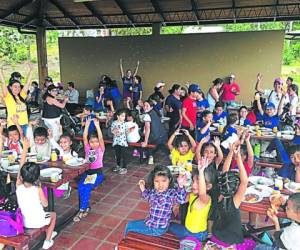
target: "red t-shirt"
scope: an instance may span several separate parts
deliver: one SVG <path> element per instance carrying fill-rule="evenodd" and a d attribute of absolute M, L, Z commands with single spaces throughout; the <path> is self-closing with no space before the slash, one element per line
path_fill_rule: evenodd
<path fill-rule="evenodd" d="M 255 111 L 250 111 L 247 116 L 246 119 L 248 119 L 251 123 L 251 125 L 255 124 L 256 120 L 256 116 L 254 112 Z"/>
<path fill-rule="evenodd" d="M 223 89 L 222 100 L 225 101 L 234 101 L 236 96 L 236 95 L 231 91 L 235 89 L 237 91 L 235 92 L 240 92 L 240 87 L 234 82 L 231 84 L 227 84 L 227 83 L 223 85 Z"/>
<path fill-rule="evenodd" d="M 186 97 L 183 102 L 182 105 L 182 109 L 186 108 L 186 113 L 185 111 L 186 116 L 187 116 L 194 126 L 195 128 L 196 126 L 196 121 L 197 107 L 196 100 L 193 99 L 189 97 Z M 187 127 L 191 126 L 189 125 L 188 120 L 187 122 L 183 116 L 182 119 L 182 125 L 186 127 Z"/>
<path fill-rule="evenodd" d="M 247 175 L 248 176 L 250 175 L 252 170 L 248 164 L 247 161 L 244 161 L 243 164 L 245 168 Z M 238 169 L 237 162 L 235 159 L 233 159 L 231 165 L 231 169 Z"/>

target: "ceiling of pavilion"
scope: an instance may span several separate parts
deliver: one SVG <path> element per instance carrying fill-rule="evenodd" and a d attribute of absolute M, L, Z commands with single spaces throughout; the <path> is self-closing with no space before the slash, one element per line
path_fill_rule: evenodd
<path fill-rule="evenodd" d="M 160 22 L 164 25 L 187 25 L 217 23 L 247 22 L 300 20 L 300 0 L 0 0 L 0 24 L 5 25 L 14 26 L 23 29 L 36 29 L 37 26 L 44 26 L 48 29 L 61 29 L 130 27 L 150 26 L 154 23 Z"/>

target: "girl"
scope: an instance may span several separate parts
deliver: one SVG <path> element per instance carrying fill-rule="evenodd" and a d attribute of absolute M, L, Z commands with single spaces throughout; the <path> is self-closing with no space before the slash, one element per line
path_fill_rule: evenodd
<path fill-rule="evenodd" d="M 250 120 L 247 119 L 248 111 L 247 107 L 245 106 L 241 106 L 239 109 L 239 116 L 238 125 L 242 126 L 246 126 L 251 125 L 251 124 Z"/>
<path fill-rule="evenodd" d="M 137 101 L 142 99 L 143 88 L 142 84 L 142 80 L 140 76 L 139 75 L 135 75 L 134 78 L 132 89 L 132 98 L 133 106 L 135 107 L 137 104 L 139 102 Z"/>
<path fill-rule="evenodd" d="M 187 130 L 176 130 L 171 136 L 168 141 L 168 147 L 171 153 L 172 166 L 173 165 L 180 166 L 184 166 L 190 161 L 191 163 L 193 159 L 195 154 L 196 147 L 196 143 L 192 136 L 191 136 Z M 180 135 L 180 131 L 181 131 L 185 134 Z M 174 139 L 175 141 L 175 148 L 173 145 Z"/>
<path fill-rule="evenodd" d="M 224 247 L 229 247 L 234 245 L 236 250 L 252 250 L 255 246 L 255 242 L 249 239 L 244 239 L 242 229 L 241 218 L 239 208 L 247 188 L 248 182 L 248 178 L 242 160 L 239 143 L 236 143 L 231 146 L 230 151 L 225 161 L 222 174 L 219 178 L 218 185 L 219 185 L 220 193 L 217 206 L 217 218 L 213 224 L 211 241 L 212 241 Z M 239 172 L 229 170 L 233 154 L 236 160 L 239 170 Z"/>
<path fill-rule="evenodd" d="M 104 179 L 102 172 L 103 162 L 103 157 L 105 149 L 105 145 L 104 143 L 102 134 L 99 123 L 97 119 L 93 119 L 96 129 L 97 133 L 95 134 L 88 135 L 88 130 L 91 123 L 91 119 L 88 119 L 84 130 L 83 137 L 86 159 L 90 164 L 90 169 L 83 174 L 80 181 L 78 185 L 78 189 L 80 204 L 80 209 L 78 213 L 74 218 L 74 222 L 79 222 L 82 218 L 87 216 L 91 209 L 89 205 L 90 196 L 92 189 L 96 187 L 102 183 Z"/>
<path fill-rule="evenodd" d="M 201 115 L 200 117 L 197 117 L 196 132 L 196 140 L 198 143 L 202 139 L 207 136 L 210 137 L 210 127 L 212 123 L 213 115 L 209 110 L 204 110 Z"/>
<path fill-rule="evenodd" d="M 215 108 L 215 104 L 220 101 L 220 96 L 222 93 L 220 91 L 223 85 L 223 80 L 221 78 L 217 78 L 213 81 L 213 85 L 209 90 L 207 94 L 207 100 L 209 104 L 209 109 L 212 113 L 214 109 Z"/>
<path fill-rule="evenodd" d="M 207 99 L 205 99 L 205 96 L 203 92 L 201 91 L 197 97 L 197 118 L 201 118 L 201 115 L 203 111 L 208 109 L 209 108 L 209 104 Z"/>
<path fill-rule="evenodd" d="M 56 212 L 45 212 L 43 208 L 48 206 L 48 202 L 42 190 L 41 186 L 36 184 L 39 179 L 40 173 L 40 169 L 38 165 L 34 163 L 29 162 L 25 163 L 26 161 L 26 157 L 29 146 L 29 143 L 27 139 L 23 139 L 23 151 L 21 156 L 20 165 L 20 170 L 18 174 L 16 185 L 16 193 L 19 207 L 20 207 L 23 216 L 24 226 L 27 228 L 41 228 L 47 225 L 49 225 L 46 231 L 46 238 L 43 245 L 43 249 L 48 249 L 53 246 L 54 242 L 53 239 L 58 233 L 54 231 L 56 220 Z"/>
<path fill-rule="evenodd" d="M 163 116 L 163 105 L 165 97 L 164 98 L 163 92 L 162 94 L 165 84 L 165 83 L 161 81 L 159 82 L 158 82 L 154 88 L 154 93 L 153 93 L 149 96 L 148 100 L 151 100 L 154 104 L 153 108 L 160 113 L 161 116 Z"/>
<path fill-rule="evenodd" d="M 127 129 L 125 121 L 126 117 L 126 111 L 123 109 L 119 109 L 115 114 L 115 119 L 112 124 L 111 127 L 111 131 L 113 135 L 113 142 L 112 146 L 114 147 L 117 162 L 117 166 L 113 168 L 113 172 L 117 172 L 122 175 L 127 173 L 127 163 L 126 148 L 128 147 L 127 138 L 128 129 Z M 123 163 L 123 164 L 121 168 L 121 163 Z"/>
<path fill-rule="evenodd" d="M 146 184 L 144 180 L 139 180 L 139 186 L 142 193 L 143 198 L 149 202 L 150 209 L 149 214 L 145 220 L 129 221 L 126 226 L 125 231 L 125 237 L 128 232 L 135 232 L 147 235 L 154 236 L 158 236 L 162 235 L 167 232 L 170 222 L 172 211 L 173 205 L 178 204 L 183 204 L 186 200 L 186 192 L 183 187 L 186 181 L 186 179 L 182 176 L 178 177 L 177 181 L 179 187 L 176 189 L 173 188 L 173 178 L 170 171 L 168 167 L 159 165 L 154 168 L 149 175 L 147 181 L 147 189 L 145 186 Z"/>
<path fill-rule="evenodd" d="M 223 132 L 222 137 L 223 135 L 223 140 L 226 140 L 234 134 L 237 134 L 237 130 L 234 127 L 234 126 L 237 122 L 238 118 L 237 114 L 233 113 L 232 113 L 228 115 L 227 124 L 224 129 Z"/>
<path fill-rule="evenodd" d="M 193 175 L 192 192 L 187 196 L 187 200 L 189 203 L 187 214 L 185 220 L 185 225 L 175 223 L 171 223 L 170 226 L 169 231 L 177 236 L 180 240 L 186 237 L 191 236 L 195 237 L 200 241 L 204 241 L 208 234 L 207 232 L 208 224 L 207 222 L 209 213 L 212 207 L 212 203 L 215 203 L 217 200 L 217 176 L 214 171 L 210 168 L 208 168 L 208 161 L 206 158 L 202 158 L 198 163 L 198 171 L 194 171 Z"/>
<path fill-rule="evenodd" d="M 127 142 L 130 143 L 135 143 L 139 141 L 141 137 L 140 136 L 139 131 L 139 127 L 136 121 L 134 116 L 133 111 L 128 111 L 127 116 L 126 129 L 128 130 L 127 137 Z M 139 157 L 140 155 L 139 151 L 136 149 L 134 149 L 133 154 L 133 156 Z"/>
<path fill-rule="evenodd" d="M 98 113 L 98 112 L 103 111 L 105 111 L 105 107 L 104 102 L 105 104 L 105 98 L 104 94 L 105 90 L 105 86 L 103 85 L 99 85 L 99 88 L 97 92 L 95 97 L 95 101 L 93 107 L 94 111 Z"/>
<path fill-rule="evenodd" d="M 282 109 L 284 105 L 284 103 L 286 103 L 285 99 L 288 99 L 288 103 L 290 104 L 288 110 L 290 115 L 294 121 L 296 120 L 297 108 L 299 102 L 298 93 L 298 86 L 295 84 L 291 84 L 288 89 L 288 96 L 284 94 L 282 95 L 278 110 L 279 109 L 280 110 L 279 113 L 282 113 Z"/>

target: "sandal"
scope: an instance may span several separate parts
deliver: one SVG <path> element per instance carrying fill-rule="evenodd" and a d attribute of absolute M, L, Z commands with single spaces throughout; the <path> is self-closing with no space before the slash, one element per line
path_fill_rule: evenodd
<path fill-rule="evenodd" d="M 83 210 L 82 216 L 83 218 L 87 217 L 87 216 L 90 212 L 91 211 L 91 207 L 88 207 L 84 212 Z"/>
<path fill-rule="evenodd" d="M 84 216 L 84 211 L 79 211 L 75 217 L 73 219 L 74 222 L 80 222 L 83 217 L 84 217 L 83 214 Z"/>

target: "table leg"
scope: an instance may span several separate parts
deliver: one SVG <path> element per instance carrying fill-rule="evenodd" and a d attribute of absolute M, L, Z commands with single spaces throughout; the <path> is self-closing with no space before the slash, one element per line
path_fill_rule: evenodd
<path fill-rule="evenodd" d="M 48 195 L 48 212 L 53 212 L 54 210 L 54 196 L 53 189 L 48 187 L 47 189 Z"/>

